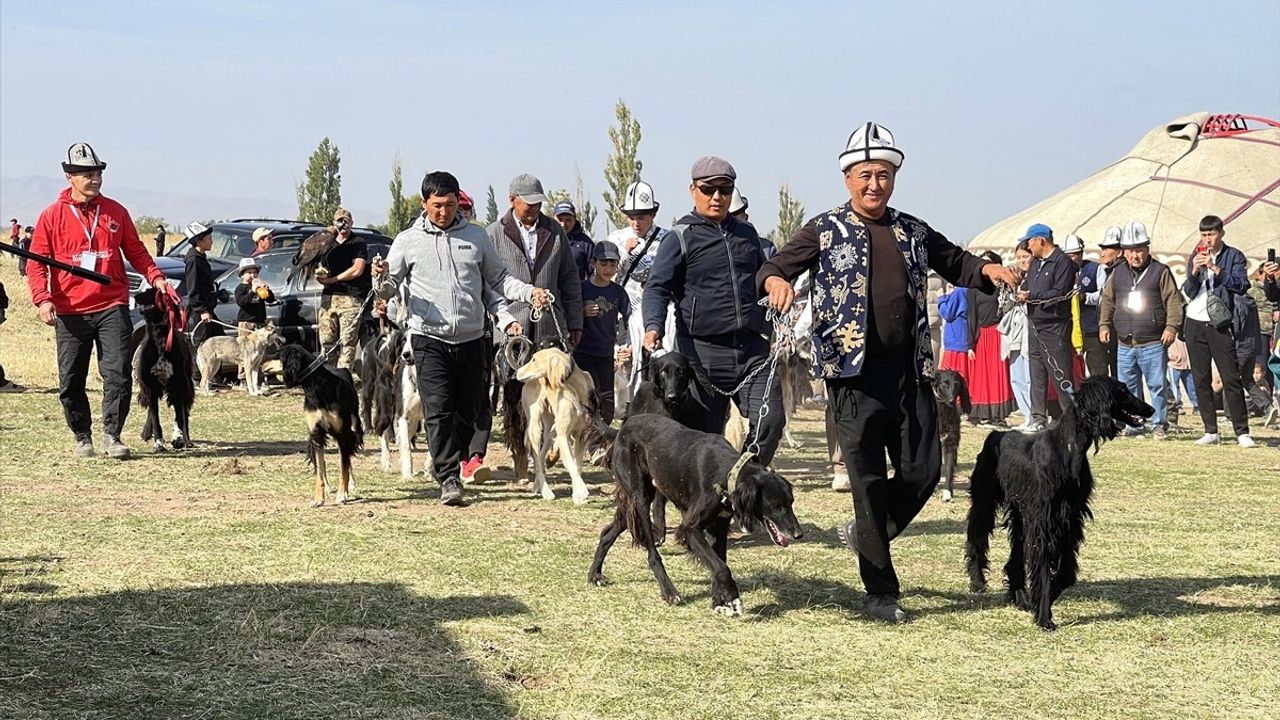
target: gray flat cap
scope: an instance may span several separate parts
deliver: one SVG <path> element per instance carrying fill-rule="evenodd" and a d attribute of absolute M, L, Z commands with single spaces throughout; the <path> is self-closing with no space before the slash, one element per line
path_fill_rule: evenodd
<path fill-rule="evenodd" d="M 736 173 L 732 165 L 719 157 L 711 156 L 705 156 L 696 160 L 692 167 L 691 179 L 695 181 L 719 178 L 727 178 L 736 180 Z"/>

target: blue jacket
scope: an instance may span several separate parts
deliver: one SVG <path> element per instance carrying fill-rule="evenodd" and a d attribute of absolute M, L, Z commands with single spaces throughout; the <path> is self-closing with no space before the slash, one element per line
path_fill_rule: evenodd
<path fill-rule="evenodd" d="M 1096 336 L 1098 332 L 1099 305 L 1089 303 L 1090 295 L 1097 293 L 1103 288 L 1097 286 L 1097 272 L 1100 265 L 1094 261 L 1086 260 L 1079 269 L 1079 281 L 1080 293 L 1084 300 L 1081 306 L 1081 328 L 1083 333 L 1090 336 Z"/>
<path fill-rule="evenodd" d="M 1217 265 L 1222 269 L 1221 274 L 1216 277 L 1210 291 L 1224 301 L 1230 309 L 1234 304 L 1232 295 L 1244 295 L 1249 287 L 1247 276 L 1245 256 L 1242 252 L 1230 246 L 1224 245 L 1217 259 Z M 1194 274 L 1189 271 L 1193 267 L 1194 253 L 1188 257 L 1187 265 L 1188 273 L 1182 289 L 1189 299 L 1194 299 L 1200 292 L 1202 283 L 1206 277 L 1212 274 L 1206 269 Z"/>
<path fill-rule="evenodd" d="M 582 229 L 581 223 L 577 223 L 567 237 L 572 255 L 581 281 L 586 281 L 590 275 L 590 260 L 594 248 L 594 244 L 591 239 Z"/>
<path fill-rule="evenodd" d="M 643 294 L 642 315 L 646 331 L 664 332 L 668 303 L 677 303 L 676 322 L 677 333 L 683 336 L 704 337 L 734 333 L 741 330 L 762 333 L 764 326 L 764 309 L 758 305 L 755 275 L 764 262 L 760 240 L 753 226 L 729 217 L 718 224 L 692 212 L 680 220 L 662 240 Z"/>
<path fill-rule="evenodd" d="M 943 339 L 943 349 L 947 351 L 968 351 L 970 346 L 967 315 L 968 311 L 967 290 L 959 289 L 937 297 L 939 313 L 944 322 Z"/>

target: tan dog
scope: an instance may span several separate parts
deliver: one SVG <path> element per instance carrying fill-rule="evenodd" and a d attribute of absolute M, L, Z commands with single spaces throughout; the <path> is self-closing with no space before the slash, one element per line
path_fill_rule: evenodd
<path fill-rule="evenodd" d="M 212 395 L 211 380 L 221 369 L 224 364 L 237 364 L 243 371 L 249 395 L 254 396 L 263 394 L 260 382 L 262 365 L 268 349 L 282 345 L 284 340 L 276 331 L 276 325 L 269 323 L 241 337 L 222 336 L 209 338 L 201 344 L 197 353 L 196 362 L 201 374 L 201 389 L 203 394 Z"/>
<path fill-rule="evenodd" d="M 573 487 L 572 500 L 579 505 L 587 502 L 589 491 L 580 473 L 587 433 L 594 428 L 590 405 L 594 385 L 586 371 L 575 368 L 569 355 L 554 347 L 536 352 L 516 373 L 515 378 L 524 383 L 522 393 L 522 410 L 528 420 L 524 443 L 533 460 L 535 476 L 532 490 L 546 499 L 554 499 L 555 495 L 546 482 L 546 456 L 554 443 L 565 469 L 569 472 Z M 519 479 L 527 472 L 527 458 L 515 458 L 516 474 Z"/>

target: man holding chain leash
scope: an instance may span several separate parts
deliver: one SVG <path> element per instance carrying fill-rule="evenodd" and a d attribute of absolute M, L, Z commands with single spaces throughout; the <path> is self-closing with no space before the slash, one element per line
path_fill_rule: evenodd
<path fill-rule="evenodd" d="M 941 477 L 941 454 L 932 384 L 936 369 L 929 332 L 925 276 L 931 268 L 952 284 L 993 292 L 996 281 L 1012 287 L 1019 281 L 1015 272 L 966 252 L 921 221 L 887 206 L 904 156 L 888 129 L 868 122 L 852 134 L 838 160 L 851 201 L 811 219 L 755 277 L 774 311 L 788 312 L 796 295 L 791 281 L 807 269 L 813 272 L 812 302 L 817 369 L 826 380 L 837 433 L 851 481 L 855 518 L 838 529 L 843 540 L 858 556 L 859 570 L 867 595 L 865 610 L 872 619 L 896 624 L 907 618 L 898 605 L 900 587 L 888 547 L 922 508 Z M 886 468 L 886 451 L 896 471 L 891 479 Z"/>
<path fill-rule="evenodd" d="M 1043 224 L 1033 224 L 1019 242 L 1025 241 L 1033 257 L 1025 287 L 1017 291 L 1017 299 L 1027 304 L 1030 339 L 1028 353 L 1031 388 L 1032 422 L 1024 432 L 1033 433 L 1044 430 L 1048 423 L 1048 391 L 1051 384 L 1055 390 L 1058 404 L 1064 412 L 1071 400 L 1065 396 L 1074 393 L 1072 330 L 1072 304 L 1077 285 L 1077 268 L 1064 252 L 1055 245 L 1051 228 Z"/>

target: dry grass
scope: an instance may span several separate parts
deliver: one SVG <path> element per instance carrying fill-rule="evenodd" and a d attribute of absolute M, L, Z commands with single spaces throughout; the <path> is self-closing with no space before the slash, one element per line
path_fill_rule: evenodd
<path fill-rule="evenodd" d="M 35 393 L 0 398 L 0 718 L 699 718 L 1272 717 L 1280 688 L 1280 561 L 1274 549 L 1280 533 L 1280 460 L 1275 432 L 1259 432 L 1269 449 L 1196 448 L 1187 434 L 1168 442 L 1117 440 L 1096 456 L 1097 514 L 1083 552 L 1081 582 L 1056 606 L 1060 632 L 1046 635 L 997 595 L 969 595 L 960 558 L 966 495 L 952 505 L 933 500 L 894 549 L 913 623 L 891 628 L 864 621 L 856 566 L 830 529 L 849 514 L 849 497 L 828 491 L 819 415 L 808 410 L 798 425 L 804 448 L 781 453 L 780 467 L 794 482 L 805 539 L 785 551 L 752 536 L 731 542 L 730 561 L 744 593 L 747 617 L 729 621 L 710 614 L 706 574 L 675 547 L 662 549 L 673 579 L 688 600 L 683 606 L 665 607 L 640 552 L 621 542 L 609 557 L 610 588 L 587 587 L 585 576 L 599 530 L 612 514 L 605 475 L 592 470 L 593 499 L 581 509 L 567 501 L 568 485 L 557 475 L 558 502 L 535 500 L 501 467 L 494 483 L 470 490 L 476 502 L 464 509 L 442 508 L 432 483 L 383 474 L 372 451 L 356 464 L 363 504 L 309 510 L 299 397 L 201 396 L 193 421 L 197 450 L 156 456 L 136 442 L 140 412 L 128 421 L 139 457 L 128 463 L 74 462 L 51 381 L 52 343 L 17 301 L 13 321 L 0 328 L 0 360 Z M 968 430 L 961 455 L 967 472 L 981 437 Z M 1003 539 L 996 541 L 992 565 L 1003 563 Z"/>

